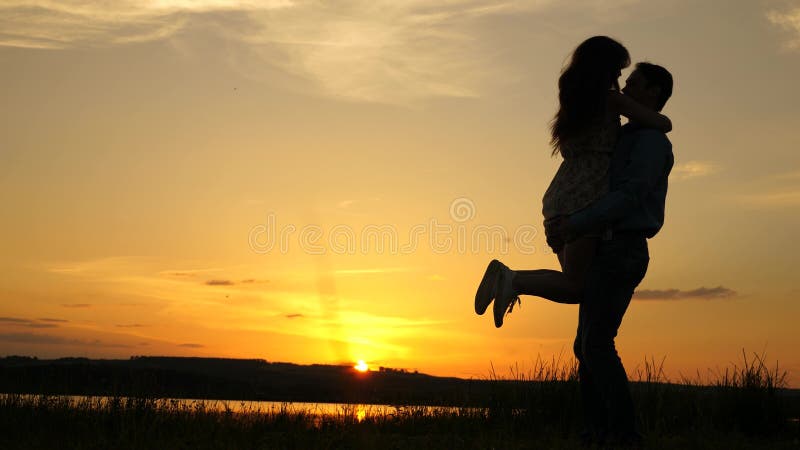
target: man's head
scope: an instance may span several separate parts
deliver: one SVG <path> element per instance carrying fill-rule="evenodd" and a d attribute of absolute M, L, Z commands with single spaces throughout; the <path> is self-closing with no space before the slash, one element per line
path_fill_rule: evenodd
<path fill-rule="evenodd" d="M 661 111 L 672 93 L 673 85 L 673 79 L 671 74 L 664 68 L 660 66 L 646 62 L 641 62 L 636 64 L 634 71 L 630 74 L 622 91 L 636 101 L 657 111 Z"/>

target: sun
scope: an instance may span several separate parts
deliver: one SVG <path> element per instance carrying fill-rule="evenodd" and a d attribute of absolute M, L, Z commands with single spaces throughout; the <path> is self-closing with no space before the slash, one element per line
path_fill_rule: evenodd
<path fill-rule="evenodd" d="M 365 362 L 364 360 L 358 360 L 358 362 L 354 367 L 357 371 L 362 372 L 367 372 L 368 370 L 368 366 Z"/>

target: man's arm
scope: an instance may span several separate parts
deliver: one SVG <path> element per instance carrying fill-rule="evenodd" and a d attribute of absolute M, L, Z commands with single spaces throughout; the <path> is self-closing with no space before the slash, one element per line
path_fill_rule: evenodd
<path fill-rule="evenodd" d="M 633 121 L 646 127 L 653 127 L 667 133 L 672 130 L 672 124 L 670 119 L 666 116 L 654 110 L 639 103 L 621 92 L 612 90 L 608 94 L 608 100 L 620 114 Z"/>
<path fill-rule="evenodd" d="M 597 230 L 624 217 L 639 207 L 664 173 L 671 149 L 671 145 L 662 133 L 654 130 L 641 130 L 633 143 L 628 164 L 623 170 L 621 183 L 615 189 L 583 209 L 568 217 L 564 225 L 571 235 L 580 235 L 590 231 Z"/>

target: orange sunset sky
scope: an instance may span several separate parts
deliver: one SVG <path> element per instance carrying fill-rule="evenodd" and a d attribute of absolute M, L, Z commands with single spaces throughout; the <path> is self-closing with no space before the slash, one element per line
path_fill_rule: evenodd
<path fill-rule="evenodd" d="M 614 36 L 627 46 L 634 61 L 647 60 L 666 66 L 675 76 L 675 94 L 663 112 L 672 118 L 675 157 L 664 229 L 650 242 L 651 266 L 625 318 L 616 344 L 630 373 L 650 357 L 664 361 L 667 376 L 710 377 L 749 354 L 766 352 L 768 362 L 790 371 L 790 385 L 800 388 L 798 252 L 800 217 L 800 1 L 660 0 L 523 1 L 441 0 L 312 2 L 301 0 L 126 0 L 113 2 L 6 0 L 0 3 L 0 127 L 0 354 L 126 358 L 132 355 L 184 355 L 254 358 L 301 363 L 366 363 L 462 377 L 486 377 L 492 364 L 502 374 L 514 363 L 525 371 L 537 356 L 570 358 L 578 308 L 526 297 L 500 330 L 473 312 L 474 291 L 488 261 L 496 256 L 514 269 L 556 268 L 556 258 L 547 251 L 541 227 L 541 198 L 560 161 L 550 155 L 547 125 L 557 106 L 557 75 L 569 54 L 582 39 L 597 34 Z"/>

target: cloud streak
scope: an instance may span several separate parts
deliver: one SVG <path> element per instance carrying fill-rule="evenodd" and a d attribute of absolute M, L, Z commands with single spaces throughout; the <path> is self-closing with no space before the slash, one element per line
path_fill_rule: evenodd
<path fill-rule="evenodd" d="M 74 345 L 98 347 L 116 347 L 127 348 L 132 346 L 124 344 L 106 343 L 99 340 L 85 340 L 68 338 L 54 335 L 33 333 L 21 332 L 19 333 L 0 333 L 0 342 L 31 344 L 48 345 Z"/>
<path fill-rule="evenodd" d="M 785 44 L 788 49 L 796 50 L 800 50 L 800 6 L 787 11 L 778 11 L 772 10 L 767 13 L 767 19 L 774 25 L 788 32 L 790 36 L 788 40 Z"/>
<path fill-rule="evenodd" d="M 800 188 L 792 188 L 784 190 L 777 190 L 770 192 L 754 194 L 748 194 L 739 196 L 739 200 L 744 203 L 751 206 L 771 208 L 772 207 L 783 207 L 800 206 Z"/>
<path fill-rule="evenodd" d="M 308 0 L 157 0 L 141 1 L 125 0 L 97 3 L 80 0 L 9 0 L 0 6 L 0 46 L 47 49 L 106 47 L 168 39 L 174 48 L 187 54 L 207 51 L 207 43 L 202 49 L 190 38 L 193 31 L 209 32 L 223 41 L 226 52 L 220 58 L 245 77 L 262 81 L 289 80 L 287 86 L 340 99 L 408 105 L 423 99 L 441 97 L 471 98 L 480 96 L 487 88 L 523 75 L 513 70 L 513 63 L 498 62 L 496 44 L 492 44 L 483 20 L 546 12 L 558 7 L 572 14 L 595 15 L 594 21 L 603 21 L 603 13 L 637 2 L 633 0 L 607 0 L 592 2 L 580 9 L 550 0 L 497 1 L 493 0 L 352 0 L 337 2 L 320 2 Z"/>
<path fill-rule="evenodd" d="M 722 286 L 718 286 L 711 288 L 702 287 L 691 290 L 670 289 L 658 290 L 639 290 L 635 292 L 634 299 L 647 301 L 652 300 L 704 300 L 725 299 L 733 297 L 737 295 L 736 291 L 730 289 Z"/>
<path fill-rule="evenodd" d="M 184 343 L 178 345 L 179 347 L 188 348 L 203 348 L 206 346 L 205 345 L 194 343 Z"/>
<path fill-rule="evenodd" d="M 182 41 L 179 34 L 198 29 L 215 32 L 219 38 L 233 44 L 229 63 L 252 76 L 259 66 L 269 66 L 298 80 L 311 80 L 323 94 L 352 100 L 400 102 L 428 96 L 475 97 L 483 74 L 481 53 L 472 51 L 481 44 L 466 28 L 468 22 L 487 16 L 534 9 L 550 1 L 492 2 L 486 0 L 425 2 L 419 1 L 358 0 L 333 3 L 306 1 L 151 1 L 147 2 L 121 1 L 102 4 L 74 0 L 21 2 L 11 0 L 0 5 L 0 46 L 47 49 L 104 47 L 174 38 L 176 48 L 192 53 L 192 41 Z"/>
<path fill-rule="evenodd" d="M 0 323 L 13 324 L 22 324 L 29 323 L 30 321 L 26 319 L 15 318 L 5 317 L 0 317 Z"/>
<path fill-rule="evenodd" d="M 235 284 L 233 281 L 225 279 L 216 279 L 214 280 L 209 280 L 205 282 L 206 285 L 211 286 L 231 286 Z"/>
<path fill-rule="evenodd" d="M 671 174 L 672 177 L 678 180 L 685 180 L 693 178 L 697 178 L 707 176 L 718 172 L 720 167 L 711 162 L 705 161 L 689 161 L 682 164 L 676 164 L 673 168 Z"/>
<path fill-rule="evenodd" d="M 201 274 L 213 272 L 217 272 L 225 270 L 224 268 L 204 268 L 200 269 L 184 269 L 162 270 L 157 273 L 163 276 L 169 277 L 186 278 L 195 277 Z"/>
<path fill-rule="evenodd" d="M 332 274 L 339 275 L 356 275 L 375 274 L 392 273 L 407 272 L 414 269 L 410 267 L 386 267 L 384 268 L 370 268 L 348 269 L 342 269 L 334 270 Z"/>
<path fill-rule="evenodd" d="M 59 326 L 52 321 L 59 321 L 56 319 L 43 319 L 35 320 L 19 318 L 7 317 L 0 317 L 0 325 L 21 327 L 32 328 L 56 328 Z"/>
<path fill-rule="evenodd" d="M 221 11 L 244 11 L 261 10 L 289 6 L 292 2 L 281 0 L 270 1 L 174 0 L 155 0 L 145 1 L 119 0 L 105 4 L 74 0 L 34 0 L 30 1 L 8 0 L 0 5 L 0 46 L 46 49 L 58 49 L 74 47 L 102 47 L 157 40 L 169 37 L 187 26 L 191 15 Z"/>

